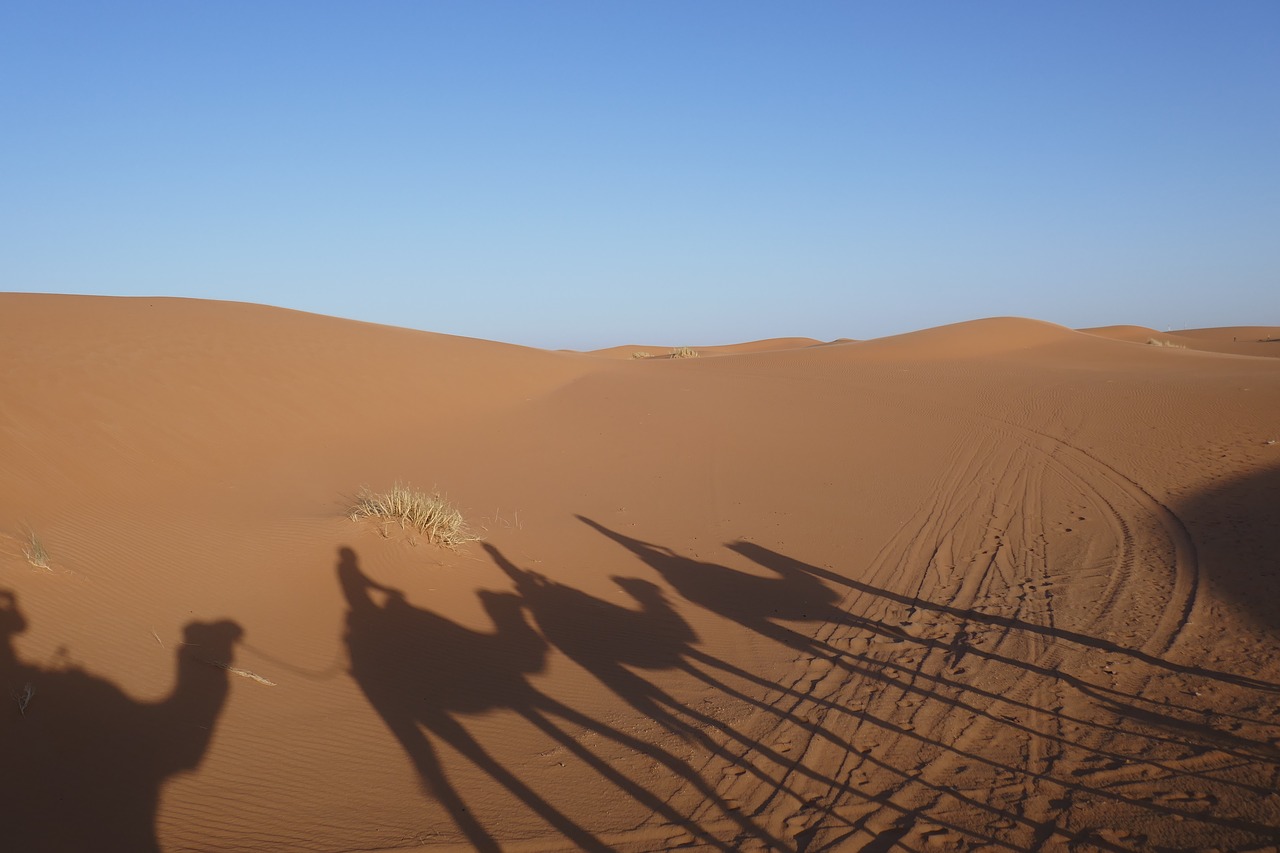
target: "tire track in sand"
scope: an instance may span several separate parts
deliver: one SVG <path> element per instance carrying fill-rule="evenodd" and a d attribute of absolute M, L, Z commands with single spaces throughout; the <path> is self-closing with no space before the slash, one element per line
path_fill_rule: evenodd
<path fill-rule="evenodd" d="M 1140 597 L 1148 601 L 1138 616 L 1152 612 L 1147 577 L 1172 564 L 1172 578 L 1152 629 L 1128 650 L 1146 659 L 1172 648 L 1195 607 L 1200 576 L 1194 546 L 1182 522 L 1134 481 L 1063 439 L 993 418 L 975 415 L 970 429 L 955 439 L 955 463 L 939 475 L 929 500 L 903 525 L 841 601 L 852 619 L 822 627 L 813 637 L 822 645 L 881 664 L 876 678 L 816 658 L 799 662 L 782 696 L 773 697 L 775 735 L 800 747 L 806 768 L 822 767 L 833 783 L 787 824 L 801 838 L 818 841 L 823 812 L 860 799 L 861 817 L 825 833 L 855 844 L 894 834 L 940 845 L 959 838 L 1028 850 L 1055 838 L 1100 840 L 1090 830 L 1073 830 L 1061 816 L 1073 807 L 1070 774 L 1084 758 L 1108 754 L 1108 723 L 1076 717 L 1074 741 L 1064 733 L 1062 718 L 1068 692 L 1113 689 L 1069 675 L 1082 656 L 1118 644 L 1078 629 L 1116 622 L 1117 609 Z M 1109 544 L 1054 555 L 1045 522 L 1068 511 L 1067 503 L 1102 520 Z M 942 697 L 949 668 L 985 688 Z M 1003 726 L 1024 738 L 1015 756 L 989 748 Z M 930 708 L 943 699 L 973 715 L 961 725 Z M 970 764 L 982 765 L 986 780 L 968 788 L 954 784 L 957 778 L 974 774 Z M 893 778 L 891 786 L 861 793 L 856 781 Z M 810 722 L 805 733 L 781 733 L 798 716 Z M 924 648 L 893 635 L 896 630 L 925 643 Z M 1070 602 L 1064 619 L 1053 601 Z"/>

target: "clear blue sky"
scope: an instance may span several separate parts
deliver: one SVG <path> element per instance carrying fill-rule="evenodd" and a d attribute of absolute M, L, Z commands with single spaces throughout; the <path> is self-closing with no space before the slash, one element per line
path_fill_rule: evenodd
<path fill-rule="evenodd" d="M 983 316 L 1017 314 L 1075 326 L 1128 322 L 1157 326 L 1280 323 L 1280 2 L 1224 2 L 912 2 L 428 2 L 75 2 L 8 0 L 0 5 L 0 288 L 7 290 L 192 296 L 260 302 L 397 325 L 547 347 L 587 348 L 618 343 L 707 344 L 783 335 L 871 337 Z"/>

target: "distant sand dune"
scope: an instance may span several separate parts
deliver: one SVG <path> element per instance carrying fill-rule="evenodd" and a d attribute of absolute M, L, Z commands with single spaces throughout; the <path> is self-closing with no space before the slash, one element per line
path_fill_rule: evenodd
<path fill-rule="evenodd" d="M 1081 330 L 1102 337 L 1139 343 L 1163 345 L 1167 347 L 1189 349 L 1208 352 L 1265 357 L 1280 357 L 1280 327 L 1260 327 L 1256 326 L 1182 330 L 1163 332 L 1138 326 L 1110 326 Z"/>
<path fill-rule="evenodd" d="M 823 345 L 822 342 L 810 338 L 790 337 L 788 338 L 776 338 L 738 344 L 710 346 L 696 346 L 690 347 L 703 355 L 731 355 L 752 352 L 766 352 Z M 637 354 L 649 358 L 663 358 L 679 347 L 669 346 L 653 346 L 626 345 L 591 351 L 590 355 L 609 358 L 628 359 L 637 359 Z"/>
<path fill-rule="evenodd" d="M 1027 318 L 990 318 L 871 341 L 770 340 L 698 349 L 700 357 L 635 363 L 636 345 L 588 353 L 552 352 L 235 303 L 0 294 L 0 746 L 9 757 L 0 805 L 0 837 L 31 850 L 584 850 L 1265 849 L 1280 833 L 1280 569 L 1280 344 L 1277 326 L 1159 332 L 1135 325 L 1077 331 Z M 445 550 L 346 514 L 361 486 L 384 490 L 398 482 L 443 492 L 484 540 Z M 22 551 L 34 534 L 48 552 L 48 567 L 34 567 Z"/>

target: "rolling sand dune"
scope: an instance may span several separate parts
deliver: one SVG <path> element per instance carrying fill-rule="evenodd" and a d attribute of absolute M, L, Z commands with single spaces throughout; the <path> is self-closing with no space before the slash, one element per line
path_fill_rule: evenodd
<path fill-rule="evenodd" d="M 1032 320 L 1000 317 L 868 342 L 773 341 L 712 350 L 716 358 L 632 360 L 630 346 L 593 354 L 542 351 L 233 303 L 0 294 L 0 727 L 0 837 L 15 850 L 367 851 L 396 849 L 563 850 L 1018 850 L 1273 849 L 1280 827 L 1280 373 L 1278 327 L 1155 333 L 1135 326 L 1077 331 Z M 346 514 L 360 486 L 386 490 L 398 481 L 446 492 L 483 538 L 451 551 Z"/>
<path fill-rule="evenodd" d="M 1181 348 L 1209 352 L 1268 357 L 1280 357 L 1280 327 L 1261 327 L 1257 326 L 1183 330 L 1167 332 L 1162 332 L 1139 326 L 1110 326 L 1081 330 L 1088 333 L 1107 338 L 1170 348 Z"/>

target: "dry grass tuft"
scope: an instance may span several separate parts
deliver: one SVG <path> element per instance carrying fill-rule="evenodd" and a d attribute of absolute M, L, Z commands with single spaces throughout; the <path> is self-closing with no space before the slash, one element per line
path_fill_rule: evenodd
<path fill-rule="evenodd" d="M 670 357 L 674 359 L 695 358 L 699 356 L 699 352 L 690 347 L 679 347 L 671 351 Z"/>
<path fill-rule="evenodd" d="M 424 535 L 432 544 L 454 547 L 478 539 L 467 526 L 460 511 L 437 492 L 426 493 L 398 483 L 388 492 L 375 493 L 363 487 L 350 513 L 351 520 L 371 519 L 387 523 L 398 523 L 402 529 L 413 529 Z"/>
<path fill-rule="evenodd" d="M 232 666 L 226 663 L 215 660 L 203 658 L 197 659 L 211 666 L 225 670 L 232 674 L 258 682 L 267 686 L 278 686 L 276 682 L 270 680 L 248 670 Z"/>
<path fill-rule="evenodd" d="M 23 548 L 23 553 L 28 562 L 35 567 L 43 569 L 50 569 L 49 555 L 43 544 L 34 531 L 28 533 L 27 543 Z"/>
<path fill-rule="evenodd" d="M 651 353 L 644 351 L 638 351 L 632 353 L 631 357 L 633 360 L 648 359 L 653 358 L 653 355 Z"/>
<path fill-rule="evenodd" d="M 21 715 L 25 716 L 25 712 L 29 704 L 35 693 L 35 687 L 28 681 L 21 690 L 15 689 L 10 693 L 17 703 Z"/>
<path fill-rule="evenodd" d="M 1177 348 L 1186 348 L 1186 344 L 1179 344 L 1169 340 L 1162 340 L 1154 338 L 1149 338 L 1146 344 L 1160 347 Z"/>

